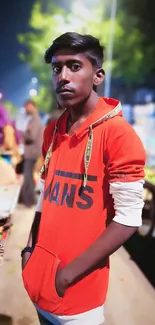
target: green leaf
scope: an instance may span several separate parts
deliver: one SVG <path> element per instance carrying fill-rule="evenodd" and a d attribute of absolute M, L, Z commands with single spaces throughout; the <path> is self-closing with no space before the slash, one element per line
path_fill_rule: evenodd
<path fill-rule="evenodd" d="M 85 2 L 80 2 L 80 8 L 79 5 L 79 1 L 71 1 L 67 2 L 69 10 L 65 10 L 55 5 L 49 0 L 45 2 L 37 0 L 32 10 L 29 24 L 31 28 L 31 31 L 27 33 L 18 35 L 19 42 L 23 44 L 27 50 L 28 54 L 20 54 L 21 60 L 26 60 L 37 77 L 41 86 L 41 88 L 36 99 L 40 109 L 50 110 L 54 101 L 54 97 L 51 84 L 51 71 L 50 66 L 45 64 L 44 59 L 44 54 L 47 48 L 51 45 L 53 40 L 61 34 L 69 31 L 73 31 L 81 33 L 91 34 L 99 39 L 101 43 L 106 49 L 106 55 L 110 36 L 111 24 L 109 12 L 107 14 L 107 8 L 109 8 L 109 2 L 105 0 L 104 5 L 101 0 L 97 0 L 97 5 L 91 1 L 92 5 L 84 5 Z M 140 30 L 136 27 L 137 19 L 133 16 L 127 16 L 122 10 L 118 10 L 115 24 L 114 49 L 112 64 L 111 62 L 113 76 L 125 79 L 126 85 L 135 84 L 144 80 L 148 72 L 149 66 L 145 64 L 145 56 L 142 50 L 143 38 Z M 43 3 L 46 4 L 46 10 L 42 10 Z M 104 67 L 106 70 L 107 64 L 105 60 Z M 150 56 L 152 55 L 150 51 Z"/>

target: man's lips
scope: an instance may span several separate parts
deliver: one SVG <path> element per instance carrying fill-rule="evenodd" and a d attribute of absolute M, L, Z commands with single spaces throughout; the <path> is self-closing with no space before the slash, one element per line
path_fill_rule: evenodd
<path fill-rule="evenodd" d="M 60 87 L 62 88 L 57 89 L 57 93 L 59 94 L 68 93 L 73 93 L 73 90 L 69 88 L 65 87 Z"/>

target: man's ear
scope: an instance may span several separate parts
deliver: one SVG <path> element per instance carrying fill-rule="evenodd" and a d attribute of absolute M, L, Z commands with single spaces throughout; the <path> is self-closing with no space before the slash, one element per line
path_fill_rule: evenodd
<path fill-rule="evenodd" d="M 94 76 L 94 84 L 95 86 L 99 86 L 104 80 L 105 76 L 105 73 L 103 69 L 101 68 L 99 69 L 97 69 Z"/>

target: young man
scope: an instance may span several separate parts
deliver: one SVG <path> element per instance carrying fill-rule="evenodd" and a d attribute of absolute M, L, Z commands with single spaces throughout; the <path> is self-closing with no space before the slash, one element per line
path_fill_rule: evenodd
<path fill-rule="evenodd" d="M 109 256 L 119 248 L 136 230 L 141 224 L 141 216 L 143 205 L 142 197 L 145 159 L 145 153 L 140 140 L 132 128 L 122 117 L 121 104 L 117 100 L 97 97 L 96 89 L 104 79 L 103 62 L 103 49 L 96 38 L 88 35 L 81 35 L 74 33 L 66 33 L 57 38 L 45 54 L 45 61 L 53 66 L 53 83 L 59 105 L 66 109 L 58 120 L 50 123 L 44 132 L 43 151 L 45 162 L 41 174 L 43 188 L 37 208 L 27 246 L 22 252 L 23 274 L 24 285 L 39 314 L 41 324 L 98 325 L 104 321 L 103 311 L 108 285 L 109 263 Z M 40 219 L 39 233 L 37 230 Z"/>

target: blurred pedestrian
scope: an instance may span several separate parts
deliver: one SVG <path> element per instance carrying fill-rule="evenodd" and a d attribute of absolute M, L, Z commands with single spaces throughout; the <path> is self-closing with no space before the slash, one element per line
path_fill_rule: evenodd
<path fill-rule="evenodd" d="M 14 165 L 19 161 L 20 157 L 18 147 L 20 140 L 20 135 L 16 128 L 15 124 L 11 117 L 10 117 L 6 107 L 0 104 L 0 152 L 3 158 Z"/>
<path fill-rule="evenodd" d="M 23 185 L 21 190 L 19 202 L 24 204 L 25 206 L 30 207 L 36 203 L 35 192 L 35 185 L 33 175 L 35 165 L 37 161 L 37 159 L 41 157 L 41 151 L 43 132 L 43 126 L 39 115 L 38 110 L 33 100 L 27 100 L 24 106 L 28 117 L 29 117 L 26 129 L 23 134 L 24 150 L 24 180 Z"/>

